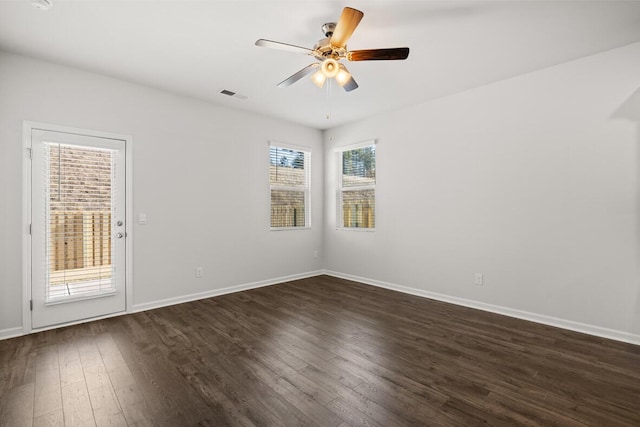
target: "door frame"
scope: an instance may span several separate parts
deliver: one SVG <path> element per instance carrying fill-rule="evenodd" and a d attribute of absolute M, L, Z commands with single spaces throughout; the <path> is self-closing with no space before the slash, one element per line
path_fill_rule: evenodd
<path fill-rule="evenodd" d="M 23 168 L 22 191 L 23 195 L 22 230 L 22 264 L 23 268 L 22 281 L 22 312 L 23 334 L 57 328 L 99 319 L 121 315 L 123 313 L 118 313 L 95 317 L 37 329 L 32 328 L 31 308 L 32 292 L 32 245 L 31 238 L 32 180 L 31 141 L 32 131 L 36 129 L 40 130 L 66 133 L 105 138 L 123 140 L 125 144 L 125 230 L 127 237 L 125 241 L 126 261 L 125 281 L 125 313 L 131 313 L 133 305 L 133 210 L 133 167 L 132 163 L 133 141 L 133 136 L 113 133 L 31 121 L 23 121 Z"/>

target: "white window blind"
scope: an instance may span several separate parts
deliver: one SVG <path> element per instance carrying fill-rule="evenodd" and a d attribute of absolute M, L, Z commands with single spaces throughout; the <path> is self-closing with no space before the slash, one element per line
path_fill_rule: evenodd
<path fill-rule="evenodd" d="M 375 144 L 373 143 L 354 148 L 339 152 L 339 168 L 337 203 L 338 211 L 337 215 L 338 221 L 338 228 L 351 229 L 375 229 L 375 196 L 376 174 L 376 155 Z"/>
<path fill-rule="evenodd" d="M 310 193 L 310 160 L 311 152 L 271 144 L 270 149 L 270 182 L 271 204 L 271 215 L 270 224 L 272 229 L 310 228 L 310 211 L 309 207 Z"/>
<path fill-rule="evenodd" d="M 45 143 L 45 178 L 47 182 L 44 199 L 47 261 L 45 282 L 46 290 L 46 302 L 50 303 L 70 298 L 114 292 L 115 288 L 112 278 L 112 259 L 114 251 L 111 239 L 112 215 L 112 183 L 114 170 L 112 150 L 66 145 L 55 143 Z"/>

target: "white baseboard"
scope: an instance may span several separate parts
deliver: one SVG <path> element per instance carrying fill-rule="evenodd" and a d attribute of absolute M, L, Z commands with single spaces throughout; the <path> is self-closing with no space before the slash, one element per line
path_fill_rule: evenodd
<path fill-rule="evenodd" d="M 309 272 L 286 276 L 250 283 L 243 284 L 186 295 L 160 300 L 139 304 L 135 304 L 130 312 L 137 312 L 193 301 L 213 297 L 236 292 L 263 287 L 290 281 L 312 277 L 324 274 L 323 270 Z"/>
<path fill-rule="evenodd" d="M 8 339 L 11 338 L 23 335 L 23 329 L 20 325 L 20 327 L 17 327 L 0 330 L 0 340 Z"/>
<path fill-rule="evenodd" d="M 329 270 L 314 271 L 243 284 L 160 300 L 134 305 L 129 312 L 138 312 L 217 296 L 307 278 L 325 274 L 330 276 L 358 282 L 382 288 L 481 310 L 547 325 L 632 344 L 640 345 L 640 335 L 610 329 L 568 320 L 485 303 L 409 287 Z M 17 327 L 0 330 L 0 340 L 16 337 L 24 334 L 22 327 Z M 86 320 L 76 323 L 86 322 Z"/>
<path fill-rule="evenodd" d="M 637 345 L 640 345 L 640 335 L 630 333 L 572 321 L 534 313 L 485 303 L 404 286 L 328 270 L 324 270 L 324 274 L 335 277 L 358 282 L 374 286 L 454 304 L 538 323 L 600 337 Z"/>
<path fill-rule="evenodd" d="M 40 332 L 45 330 L 57 328 L 116 316 L 158 308 L 182 303 L 227 294 L 257 288 L 268 286 L 290 281 L 312 277 L 324 274 L 323 270 L 309 272 L 281 277 L 233 286 L 192 294 L 134 305 L 127 313 L 117 313 L 90 319 L 85 319 L 75 322 L 71 322 L 66 324 L 53 326 L 48 328 L 34 329 L 32 333 Z M 0 340 L 11 338 L 24 335 L 23 327 L 17 327 L 8 329 L 0 330 Z"/>

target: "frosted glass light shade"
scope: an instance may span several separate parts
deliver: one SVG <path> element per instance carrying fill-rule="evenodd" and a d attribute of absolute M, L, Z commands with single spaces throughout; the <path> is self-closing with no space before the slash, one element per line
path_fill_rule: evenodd
<path fill-rule="evenodd" d="M 338 73 L 340 69 L 340 67 L 337 61 L 331 58 L 327 58 L 329 59 L 324 60 L 322 64 L 321 69 L 322 73 L 328 78 L 332 78 L 336 76 Z"/>
<path fill-rule="evenodd" d="M 340 68 L 338 72 L 335 77 L 335 79 L 337 82 L 341 87 L 345 85 L 349 80 L 351 77 L 351 75 L 343 65 L 340 65 Z"/>
<path fill-rule="evenodd" d="M 321 70 L 319 70 L 311 76 L 311 80 L 312 80 L 314 84 L 320 88 L 322 88 L 326 80 L 326 76 L 323 74 Z"/>

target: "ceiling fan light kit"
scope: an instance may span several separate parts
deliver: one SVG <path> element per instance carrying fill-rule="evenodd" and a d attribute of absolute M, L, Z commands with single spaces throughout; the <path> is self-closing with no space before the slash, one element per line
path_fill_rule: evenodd
<path fill-rule="evenodd" d="M 313 73 L 310 78 L 316 86 L 322 87 L 327 79 L 333 78 L 347 93 L 359 87 L 344 64 L 338 63 L 342 58 L 351 61 L 389 60 L 405 60 L 409 54 L 409 47 L 348 51 L 346 44 L 364 16 L 363 12 L 349 7 L 345 7 L 337 23 L 325 23 L 321 28 L 326 37 L 322 39 L 311 49 L 264 39 L 259 39 L 254 43 L 259 46 L 302 53 L 312 56 L 322 62 L 311 64 L 297 72 L 277 85 L 279 87 L 287 87 L 309 74 Z"/>

